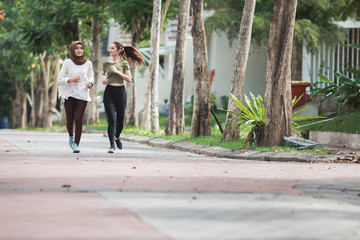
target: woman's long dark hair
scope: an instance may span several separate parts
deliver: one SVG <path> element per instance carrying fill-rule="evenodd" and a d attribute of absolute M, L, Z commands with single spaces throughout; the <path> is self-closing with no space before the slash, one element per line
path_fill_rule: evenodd
<path fill-rule="evenodd" d="M 141 65 L 145 66 L 145 62 L 143 57 L 141 53 L 135 48 L 131 46 L 123 46 L 120 42 L 114 41 L 116 42 L 113 42 L 118 50 L 121 50 L 119 55 L 120 55 L 129 62 L 129 64 L 133 66 L 136 65 Z"/>

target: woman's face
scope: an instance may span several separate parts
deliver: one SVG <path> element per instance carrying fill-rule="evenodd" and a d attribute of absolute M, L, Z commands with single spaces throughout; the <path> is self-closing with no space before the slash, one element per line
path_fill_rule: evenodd
<path fill-rule="evenodd" d="M 81 56 L 82 56 L 84 52 L 84 48 L 83 48 L 82 44 L 77 44 L 75 48 L 75 55 L 80 57 Z"/>
<path fill-rule="evenodd" d="M 110 56 L 118 56 L 120 53 L 120 49 L 119 51 L 114 43 L 113 42 L 110 46 L 109 50 Z"/>

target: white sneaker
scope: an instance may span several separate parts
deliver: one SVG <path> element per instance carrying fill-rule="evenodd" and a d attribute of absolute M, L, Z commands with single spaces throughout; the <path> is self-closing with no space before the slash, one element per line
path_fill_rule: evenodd
<path fill-rule="evenodd" d="M 108 149 L 108 153 L 114 153 L 115 151 L 115 147 L 111 147 Z"/>

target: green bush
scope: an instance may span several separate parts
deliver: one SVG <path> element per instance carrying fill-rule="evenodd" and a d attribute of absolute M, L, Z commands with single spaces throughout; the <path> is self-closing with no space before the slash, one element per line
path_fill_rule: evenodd
<path fill-rule="evenodd" d="M 221 104 L 223 109 L 227 110 L 228 106 L 228 103 L 229 97 L 224 95 L 225 96 L 221 96 L 220 101 L 221 99 Z"/>
<path fill-rule="evenodd" d="M 354 69 L 346 69 L 344 70 L 357 76 L 354 79 L 350 78 L 343 73 L 334 70 L 334 74 L 339 78 L 339 85 L 336 84 L 328 79 L 322 74 L 318 74 L 320 80 L 314 83 L 313 96 L 321 93 L 326 95 L 323 101 L 329 97 L 333 95 L 335 99 L 340 105 L 342 107 L 346 106 L 352 111 L 360 110 L 360 70 Z M 347 47 L 352 47 L 360 50 L 360 45 L 352 44 L 347 45 Z M 324 87 L 317 87 L 321 84 L 326 86 Z"/>
<path fill-rule="evenodd" d="M 253 135 L 255 134 L 258 146 L 262 145 L 263 139 L 263 131 L 265 124 L 265 115 L 266 109 L 263 98 L 259 95 L 256 97 L 250 92 L 252 103 L 245 93 L 245 102 L 247 107 L 243 104 L 233 95 L 231 95 L 234 103 L 238 106 L 241 111 L 237 112 L 226 110 L 228 112 L 239 115 L 231 119 L 235 119 L 238 121 L 231 126 L 237 129 L 241 128 L 250 127 L 251 130 L 248 134 L 248 139 L 250 140 L 250 144 L 253 140 Z M 292 112 L 292 125 L 293 131 L 299 135 L 301 131 L 296 121 L 303 120 L 315 119 L 320 118 L 326 118 L 319 116 L 294 116 L 309 108 L 309 106 L 298 111 Z M 301 98 L 301 95 L 298 99 L 295 95 L 295 97 L 292 101 L 292 107 L 294 107 Z"/>

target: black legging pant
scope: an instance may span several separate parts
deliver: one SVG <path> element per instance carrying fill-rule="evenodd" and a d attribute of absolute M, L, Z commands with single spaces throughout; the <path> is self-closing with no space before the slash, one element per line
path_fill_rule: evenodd
<path fill-rule="evenodd" d="M 114 137 L 119 138 L 124 126 L 125 112 L 127 101 L 126 91 L 124 86 L 115 86 L 107 85 L 104 94 L 103 100 L 106 113 L 107 116 L 108 128 L 107 130 L 110 143 L 110 146 L 114 147 Z"/>
<path fill-rule="evenodd" d="M 66 121 L 67 121 L 66 125 L 69 136 L 73 136 L 74 134 L 74 122 L 75 124 L 75 137 L 74 142 L 79 146 L 80 141 L 82 132 L 82 121 L 85 109 L 87 105 L 87 101 L 81 100 L 71 97 L 67 98 L 69 99 L 65 99 L 64 104 L 66 115 Z"/>

